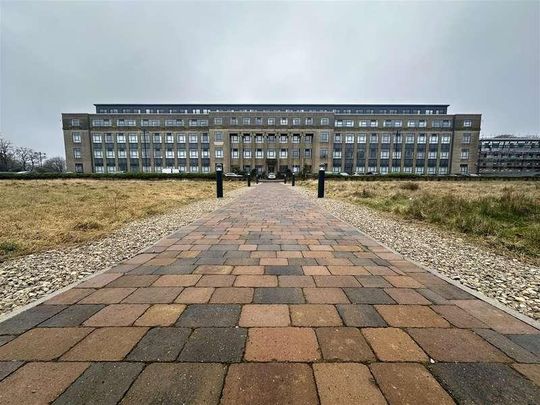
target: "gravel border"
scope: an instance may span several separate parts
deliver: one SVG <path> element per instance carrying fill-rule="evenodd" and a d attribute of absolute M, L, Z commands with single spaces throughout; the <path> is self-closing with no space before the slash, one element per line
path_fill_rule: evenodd
<path fill-rule="evenodd" d="M 202 217 L 230 203 L 249 189 L 245 187 L 227 193 L 222 199 L 206 199 L 183 206 L 171 212 L 131 222 L 102 239 L 74 247 L 31 254 L 0 263 L 0 316 L 36 300 L 93 274 L 104 270 L 136 254 L 166 236 Z"/>
<path fill-rule="evenodd" d="M 337 217 L 354 226 L 402 255 L 406 258 L 438 272 L 513 309 L 536 320 L 540 320 L 540 267 L 530 265 L 513 258 L 506 257 L 474 244 L 457 234 L 441 230 L 432 225 L 408 221 L 387 213 L 382 213 L 370 208 L 331 198 L 318 199 L 313 191 L 299 187 L 293 190 L 305 196 Z"/>

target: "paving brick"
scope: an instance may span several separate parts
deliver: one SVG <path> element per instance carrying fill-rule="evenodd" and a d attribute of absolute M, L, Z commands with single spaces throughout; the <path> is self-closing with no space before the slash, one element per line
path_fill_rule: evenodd
<path fill-rule="evenodd" d="M 508 362 L 511 360 L 497 349 L 489 344 L 476 334 L 469 330 L 452 328 L 452 329 L 425 328 L 421 329 L 409 329 L 408 332 L 430 357 L 438 361 L 445 362 Z"/>
<path fill-rule="evenodd" d="M 182 304 L 156 304 L 149 307 L 146 312 L 137 319 L 134 323 L 135 326 L 169 326 L 173 325 L 184 310 L 186 306 Z"/>
<path fill-rule="evenodd" d="M 193 286 L 199 281 L 202 276 L 200 275 L 194 275 L 186 274 L 184 275 L 164 275 L 159 277 L 153 284 L 154 287 L 184 287 Z"/>
<path fill-rule="evenodd" d="M 160 361 L 174 361 L 178 356 L 185 344 L 188 338 L 191 333 L 191 329 L 187 328 L 163 327 L 158 327 L 149 330 L 143 338 L 139 341 L 137 345 L 129 354 L 125 359 L 131 361 L 153 362 Z"/>
<path fill-rule="evenodd" d="M 172 303 L 179 295 L 183 289 L 182 287 L 147 287 L 143 288 L 139 288 L 129 296 L 122 301 L 122 303 L 136 303 L 145 304 L 168 303 Z"/>
<path fill-rule="evenodd" d="M 522 335 L 516 334 L 518 335 L 507 335 L 507 337 L 528 351 L 540 357 L 540 334 L 528 334 Z"/>
<path fill-rule="evenodd" d="M 386 323 L 372 305 L 344 304 L 340 305 L 337 305 L 337 309 L 345 325 L 357 327 L 382 327 L 387 325 Z"/>
<path fill-rule="evenodd" d="M 224 287 L 220 288 L 217 288 L 211 298 L 210 303 L 227 304 L 232 304 L 236 303 L 238 304 L 251 303 L 253 299 L 254 292 L 253 288 Z"/>
<path fill-rule="evenodd" d="M 93 363 L 86 370 L 54 403 L 54 405 L 82 405 L 92 403 L 94 404 L 113 405 L 118 403 L 142 370 L 145 365 L 138 363 L 106 362 L 108 363 Z"/>
<path fill-rule="evenodd" d="M 267 258 L 260 258 L 260 260 L 259 265 L 266 266 L 287 266 L 288 262 L 287 258 L 275 258 L 269 257 Z M 267 273 L 270 274 L 277 274 L 275 273 Z"/>
<path fill-rule="evenodd" d="M 310 265 L 303 265 L 302 268 L 305 275 L 309 275 L 313 276 L 318 275 L 329 275 L 331 274 L 328 270 L 326 266 Z"/>
<path fill-rule="evenodd" d="M 374 382 L 368 367 L 362 364 L 352 363 L 320 363 L 313 366 L 316 381 L 319 395 L 321 405 L 349 404 L 386 404 L 384 397 Z"/>
<path fill-rule="evenodd" d="M 24 364 L 24 362 L 22 361 L 1 361 L 0 364 L 0 381 L 1 381 L 5 378 Z"/>
<path fill-rule="evenodd" d="M 239 319 L 241 307 L 240 305 L 224 304 L 194 304 L 188 306 L 176 323 L 177 326 L 192 327 L 229 327 L 236 326 Z"/>
<path fill-rule="evenodd" d="M 347 327 L 340 327 L 336 328 L 330 327 L 325 328 L 317 328 L 316 332 L 323 357 L 326 361 L 348 361 L 355 362 L 374 361 L 375 357 L 369 346 L 361 333 L 357 328 Z"/>
<path fill-rule="evenodd" d="M 47 305 L 54 304 L 74 304 L 92 293 L 96 290 L 92 289 L 72 288 L 68 290 L 51 298 L 43 303 Z"/>
<path fill-rule="evenodd" d="M 67 308 L 46 321 L 40 324 L 40 327 L 72 327 L 80 325 L 97 312 L 105 307 L 105 305 L 98 304 L 90 305 L 72 305 Z"/>
<path fill-rule="evenodd" d="M 491 328 L 502 334 L 538 334 L 538 330 L 532 327 L 504 312 L 494 307 L 489 304 L 479 300 L 458 300 L 452 302 L 473 316 L 486 324 Z"/>
<path fill-rule="evenodd" d="M 357 304 L 394 304 L 395 302 L 383 289 L 377 288 L 365 288 L 362 287 L 358 288 L 344 288 L 343 290 L 351 302 Z"/>
<path fill-rule="evenodd" d="M 3 380 L 0 384 L 0 404 L 44 404 L 52 402 L 55 399 L 74 381 L 82 374 L 89 365 L 88 363 L 28 363 L 23 366 Z"/>
<path fill-rule="evenodd" d="M 307 364 L 265 363 L 246 363 L 230 365 L 223 392 L 222 405 L 281 404 L 310 405 L 318 402 L 316 387 L 311 369 Z"/>
<path fill-rule="evenodd" d="M 435 312 L 441 315 L 452 324 L 457 327 L 462 328 L 485 328 L 488 326 L 482 322 L 455 305 L 435 305 L 431 307 Z"/>
<path fill-rule="evenodd" d="M 426 306 L 408 305 L 376 305 L 375 307 L 384 319 L 390 326 L 403 327 L 450 327 L 449 323 Z"/>
<path fill-rule="evenodd" d="M 194 330 L 179 357 L 178 361 L 195 362 L 219 362 L 224 363 L 241 362 L 247 334 L 247 330 L 243 328 L 199 328 Z"/>
<path fill-rule="evenodd" d="M 299 265 L 266 265 L 265 268 L 265 274 L 270 275 L 303 275 L 302 267 Z"/>
<path fill-rule="evenodd" d="M 421 283 L 414 279 L 408 276 L 399 276 L 387 275 L 389 276 L 384 276 L 385 279 L 395 287 L 404 288 L 420 288 L 425 287 Z"/>
<path fill-rule="evenodd" d="M 477 404 L 537 404 L 540 397 L 540 388 L 531 382 L 507 365 L 501 364 L 477 363 L 468 364 L 462 363 L 440 363 L 430 365 L 428 368 L 441 384 L 454 398 L 458 403 Z"/>
<path fill-rule="evenodd" d="M 99 274 L 88 279 L 77 285 L 78 288 L 101 288 L 105 286 L 111 282 L 122 276 L 124 274 L 116 273 L 102 273 L 104 274 Z"/>
<path fill-rule="evenodd" d="M 235 280 L 236 276 L 232 275 L 204 275 L 197 284 L 197 287 L 228 287 L 232 286 Z"/>
<path fill-rule="evenodd" d="M 216 288 L 192 287 L 188 287 L 183 290 L 180 294 L 175 301 L 176 303 L 191 304 L 200 304 L 208 302 L 215 289 Z"/>
<path fill-rule="evenodd" d="M 540 357 L 528 351 L 507 337 L 489 329 L 475 329 L 474 332 L 516 361 L 524 363 L 540 363 Z M 528 336 L 534 336 L 533 334 Z M 539 339 L 540 335 L 537 335 Z"/>
<path fill-rule="evenodd" d="M 233 269 L 233 265 L 199 265 L 194 272 L 194 273 L 199 274 L 229 274 L 231 273 Z"/>
<path fill-rule="evenodd" d="M 29 309 L 15 316 L 0 323 L 0 335 L 5 335 L 14 334 L 12 335 L 20 334 L 32 328 L 68 307 L 64 305 L 40 305 Z"/>
<path fill-rule="evenodd" d="M 220 398 L 226 369 L 224 365 L 218 364 L 168 363 L 155 363 L 147 366 L 135 381 L 122 401 L 123 405 L 148 403 L 177 404 L 181 403 L 195 405 L 217 404 Z"/>
<path fill-rule="evenodd" d="M 275 361 L 298 362 L 307 362 L 319 360 L 320 356 L 318 349 L 318 345 L 315 333 L 312 328 L 301 328 L 289 327 L 283 328 L 278 327 L 274 328 L 253 328 L 249 329 L 249 336 L 244 357 L 248 361 L 258 361 L 262 362 Z"/>
<path fill-rule="evenodd" d="M 364 267 L 368 270 L 368 272 L 375 276 L 393 276 L 397 275 L 397 273 L 389 268 L 385 266 L 374 265 L 372 266 L 368 265 Z"/>
<path fill-rule="evenodd" d="M 136 319 L 140 317 L 150 306 L 146 304 L 115 304 L 107 306 L 88 319 L 84 324 L 87 326 L 95 327 L 112 326 L 128 326 L 134 323 Z"/>
<path fill-rule="evenodd" d="M 344 293 L 341 288 L 304 288 L 303 291 L 307 302 L 317 304 L 317 303 L 324 304 L 346 304 L 350 303 L 347 297 Z"/>
<path fill-rule="evenodd" d="M 391 287 L 393 286 L 381 276 L 373 276 L 367 275 L 365 276 L 356 276 L 356 278 L 360 283 L 362 287 L 384 288 Z"/>
<path fill-rule="evenodd" d="M 278 281 L 277 276 L 273 275 L 240 275 L 239 277 L 238 275 L 234 284 L 237 287 L 278 287 Z"/>
<path fill-rule="evenodd" d="M 428 371 L 422 365 L 418 364 L 376 363 L 369 366 L 379 386 L 390 405 L 397 404 L 449 405 L 454 404 L 453 400 Z"/>
<path fill-rule="evenodd" d="M 302 289 L 298 288 L 286 288 L 276 287 L 274 288 L 256 288 L 253 302 L 263 304 L 299 304 L 305 302 L 304 297 L 302 293 Z"/>
<path fill-rule="evenodd" d="M 395 302 L 399 304 L 412 305 L 430 305 L 431 302 L 413 289 L 405 288 L 385 288 L 384 290 Z"/>
<path fill-rule="evenodd" d="M 148 328 L 142 327 L 108 327 L 96 329 L 83 340 L 62 356 L 61 360 L 68 361 L 120 361 L 126 356 L 142 337 L 147 332 Z"/>
<path fill-rule="evenodd" d="M 273 305 L 255 304 L 257 305 L 243 305 L 240 319 L 239 326 L 246 327 L 264 327 L 285 326 L 289 326 L 290 324 L 289 310 L 287 305 L 283 305 L 279 304 Z"/>
<path fill-rule="evenodd" d="M 137 288 L 101 288 L 79 302 L 81 304 L 112 304 L 119 303 L 128 296 L 134 292 Z"/>
<path fill-rule="evenodd" d="M 291 305 L 290 309 L 292 324 L 294 326 L 341 326 L 342 324 L 341 319 L 333 305 L 313 304 L 304 304 L 300 305 Z"/>
<path fill-rule="evenodd" d="M 316 282 L 317 287 L 360 287 L 360 285 L 356 278 L 352 276 L 314 276 L 315 284 Z"/>
<path fill-rule="evenodd" d="M 145 287 L 150 286 L 153 282 L 157 280 L 159 276 L 155 275 L 125 275 L 120 277 L 108 284 L 108 287 Z"/>
<path fill-rule="evenodd" d="M 397 328 L 366 328 L 361 330 L 377 356 L 382 361 L 411 361 L 424 362 L 428 361 L 428 357 L 406 332 Z"/>
<path fill-rule="evenodd" d="M 341 266 L 329 265 L 328 268 L 329 272 L 333 275 L 339 276 L 350 275 L 354 276 L 365 275 L 371 274 L 362 266 L 356 266 L 352 265 L 348 266 Z"/>
<path fill-rule="evenodd" d="M 241 265 L 237 266 L 234 266 L 234 270 L 233 270 L 232 274 L 237 275 L 263 275 L 264 273 L 264 266 L 255 265 L 253 266 L 248 266 Z"/>
<path fill-rule="evenodd" d="M 0 347 L 0 360 L 36 360 L 47 361 L 52 360 L 60 356 L 72 347 L 91 332 L 92 328 L 35 328 L 26 332 L 15 339 Z"/>
<path fill-rule="evenodd" d="M 540 364 L 513 364 L 512 366 L 523 375 L 525 376 L 534 383 L 539 386 L 540 386 Z"/>
<path fill-rule="evenodd" d="M 279 287 L 316 287 L 312 277 L 308 276 L 288 275 L 278 276 Z"/>
<path fill-rule="evenodd" d="M 14 335 L 2 335 L 4 336 L 0 336 L 0 346 L 2 346 L 12 340 L 16 338 L 18 336 Z"/>
<path fill-rule="evenodd" d="M 451 300 L 470 300 L 475 299 L 475 297 L 461 289 L 457 287 L 447 283 L 442 285 L 433 285 L 429 287 L 430 290 L 436 293 L 446 299 Z"/>

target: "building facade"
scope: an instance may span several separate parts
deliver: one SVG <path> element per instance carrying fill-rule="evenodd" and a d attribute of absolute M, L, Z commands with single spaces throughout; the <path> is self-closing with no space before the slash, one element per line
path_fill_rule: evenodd
<path fill-rule="evenodd" d="M 224 171 L 256 171 L 262 174 L 272 172 L 317 172 L 322 164 L 329 171 L 335 173 L 385 174 L 396 173 L 439 175 L 476 173 L 481 114 L 447 114 L 448 105 L 300 105 L 296 104 L 262 105 L 258 104 L 242 105 L 184 105 L 96 104 L 96 113 L 64 113 L 62 117 L 68 171 L 85 173 L 158 172 L 210 173 L 215 171 L 216 164 L 222 164 Z"/>
<path fill-rule="evenodd" d="M 503 135 L 492 138 L 480 140 L 480 144 L 478 168 L 478 173 L 482 175 L 497 175 L 520 176 L 535 175 L 540 174 L 540 137 L 519 137 L 508 135 Z"/>

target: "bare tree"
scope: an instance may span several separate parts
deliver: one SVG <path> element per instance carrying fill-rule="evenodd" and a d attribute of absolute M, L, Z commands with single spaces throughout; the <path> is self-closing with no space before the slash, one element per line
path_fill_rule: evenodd
<path fill-rule="evenodd" d="M 42 168 L 45 171 L 50 172 L 61 173 L 65 171 L 65 167 L 66 167 L 64 158 L 60 157 L 53 157 L 48 159 L 43 163 Z"/>
<path fill-rule="evenodd" d="M 0 171 L 5 171 L 9 170 L 13 160 L 13 147 L 11 143 L 7 140 L 0 138 Z"/>
<path fill-rule="evenodd" d="M 29 164 L 31 164 L 32 159 L 31 161 L 33 154 L 34 156 L 34 152 L 31 148 L 23 147 L 19 147 L 15 149 L 15 155 L 19 162 L 23 171 L 27 170 Z"/>

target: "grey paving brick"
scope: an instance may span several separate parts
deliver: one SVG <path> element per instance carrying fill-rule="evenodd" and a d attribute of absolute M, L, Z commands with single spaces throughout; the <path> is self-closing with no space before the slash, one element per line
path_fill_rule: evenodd
<path fill-rule="evenodd" d="M 510 335 L 505 335 L 511 340 L 535 355 L 540 356 L 540 334 L 514 334 Z"/>
<path fill-rule="evenodd" d="M 40 327 L 59 327 L 78 326 L 104 307 L 106 306 L 100 304 L 84 305 L 78 305 L 76 304 L 69 307 L 40 324 Z"/>
<path fill-rule="evenodd" d="M 225 327 L 236 326 L 240 317 L 241 306 L 234 304 L 195 304 L 193 305 L 189 305 L 179 318 L 176 324 L 177 326 L 190 327 Z"/>
<path fill-rule="evenodd" d="M 20 334 L 32 328 L 68 307 L 65 305 L 40 305 L 29 309 L 1 323 L 0 324 L 0 335 Z"/>
<path fill-rule="evenodd" d="M 352 303 L 361 304 L 394 304 L 395 302 L 392 298 L 385 293 L 382 289 L 376 288 L 343 288 L 344 292 Z"/>
<path fill-rule="evenodd" d="M 254 303 L 269 304 L 299 304 L 306 303 L 301 288 L 289 288 L 274 287 L 270 288 L 255 288 Z"/>
<path fill-rule="evenodd" d="M 498 348 L 510 357 L 521 363 L 536 363 L 540 362 L 540 358 L 534 354 L 528 351 L 510 339 L 501 334 L 490 329 L 475 329 L 474 331 L 490 343 Z"/>
<path fill-rule="evenodd" d="M 388 325 L 386 323 L 372 305 L 344 304 L 342 305 L 337 305 L 338 311 L 345 325 L 357 327 L 383 327 Z"/>
<path fill-rule="evenodd" d="M 191 329 L 187 328 L 163 327 L 158 327 L 149 330 L 127 357 L 126 359 L 132 361 L 156 362 L 159 361 L 174 361 L 178 356 L 188 338 L 191 333 Z"/>
<path fill-rule="evenodd" d="M 0 364 L 0 381 L 2 380 L 16 370 L 22 365 L 25 363 L 21 361 L 1 361 Z"/>
<path fill-rule="evenodd" d="M 241 361 L 247 336 L 247 330 L 243 328 L 199 328 L 194 330 L 179 357 L 177 361 L 194 362 L 219 362 L 228 363 Z"/>
<path fill-rule="evenodd" d="M 265 267 L 265 274 L 274 275 L 303 275 L 302 267 L 299 265 L 269 265 Z"/>

